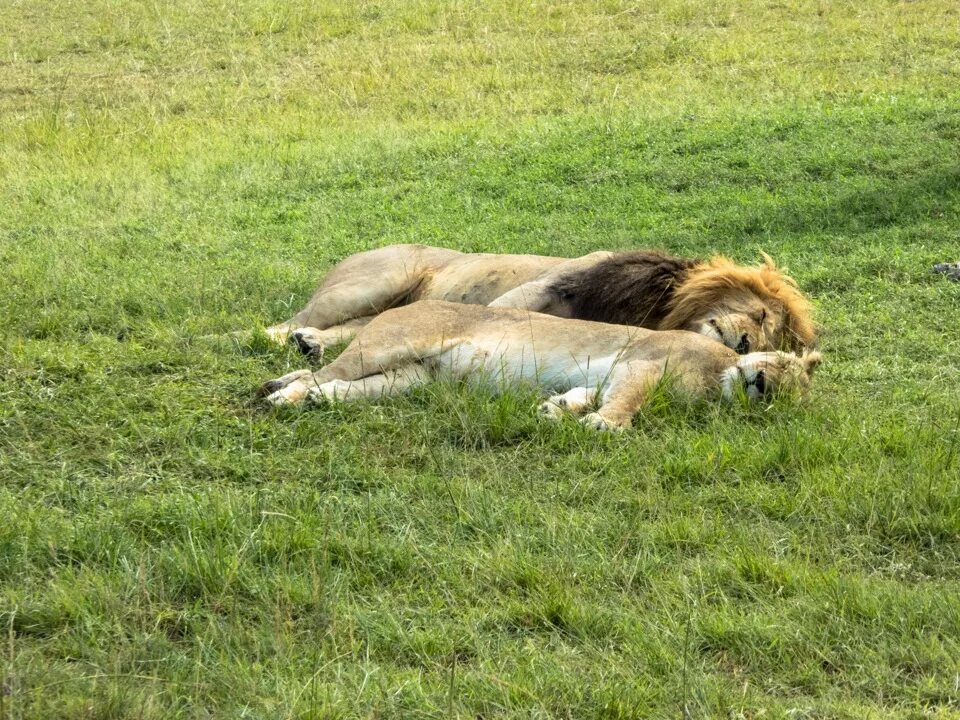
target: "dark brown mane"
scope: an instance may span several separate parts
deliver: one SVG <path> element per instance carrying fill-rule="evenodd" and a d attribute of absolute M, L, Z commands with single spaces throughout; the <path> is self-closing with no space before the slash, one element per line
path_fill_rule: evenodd
<path fill-rule="evenodd" d="M 698 261 L 648 251 L 637 251 L 616 254 L 581 272 L 567 276 L 554 283 L 551 290 L 568 309 L 573 318 L 636 326 L 656 329 L 670 309 L 675 288 L 683 282 L 689 270 L 702 263 Z"/>

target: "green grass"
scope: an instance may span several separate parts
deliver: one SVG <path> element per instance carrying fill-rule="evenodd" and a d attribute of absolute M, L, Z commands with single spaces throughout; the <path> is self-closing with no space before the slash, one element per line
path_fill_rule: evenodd
<path fill-rule="evenodd" d="M 0 656 L 0 718 L 622 717 L 823 718 L 960 718 L 960 285 L 929 273 L 932 263 L 960 258 L 960 9 L 952 2 L 585 2 L 153 3 L 95 1 L 0 3 Z M 442 384 L 382 404 L 267 412 L 252 401 L 258 383 L 304 364 L 294 352 L 214 336 L 283 320 L 302 305 L 325 270 L 348 253 L 393 242 L 422 242 L 472 250 L 578 254 L 599 248 L 660 247 L 690 255 L 721 253 L 752 263 L 763 249 L 787 265 L 815 300 L 826 362 L 808 399 L 746 409 L 658 396 L 629 433 L 615 438 L 541 422 L 529 391 L 497 397 Z"/>

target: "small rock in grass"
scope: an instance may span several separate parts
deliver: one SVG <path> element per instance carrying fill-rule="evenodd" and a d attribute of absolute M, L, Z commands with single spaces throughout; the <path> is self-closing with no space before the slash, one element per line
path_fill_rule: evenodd
<path fill-rule="evenodd" d="M 933 272 L 946 274 L 951 280 L 960 281 L 960 262 L 948 262 L 944 263 L 938 263 L 933 266 Z"/>

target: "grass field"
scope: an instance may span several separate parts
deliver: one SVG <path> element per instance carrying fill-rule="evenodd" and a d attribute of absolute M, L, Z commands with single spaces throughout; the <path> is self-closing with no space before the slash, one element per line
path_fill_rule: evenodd
<path fill-rule="evenodd" d="M 160 2 L 1 0 L 0 25 L 0 720 L 35 718 L 960 718 L 960 284 L 930 273 L 932 263 L 960 259 L 960 6 L 951 0 L 566 2 Z M 440 384 L 379 405 L 265 412 L 251 398 L 258 383 L 304 364 L 293 351 L 210 337 L 284 320 L 302 305 L 327 267 L 350 252 L 396 242 L 421 242 L 464 249 L 577 255 L 598 248 L 658 247 L 689 255 L 724 254 L 753 263 L 762 249 L 787 266 L 815 302 L 826 362 L 808 399 L 748 409 L 659 398 L 622 437 L 540 422 L 531 392 L 495 397 Z"/>

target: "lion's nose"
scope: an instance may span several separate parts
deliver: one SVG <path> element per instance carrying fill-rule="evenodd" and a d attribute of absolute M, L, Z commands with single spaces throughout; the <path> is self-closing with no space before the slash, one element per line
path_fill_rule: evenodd
<path fill-rule="evenodd" d="M 749 353 L 750 349 L 750 342 L 747 334 L 743 334 L 738 344 L 734 350 L 739 354 L 745 354 Z"/>

